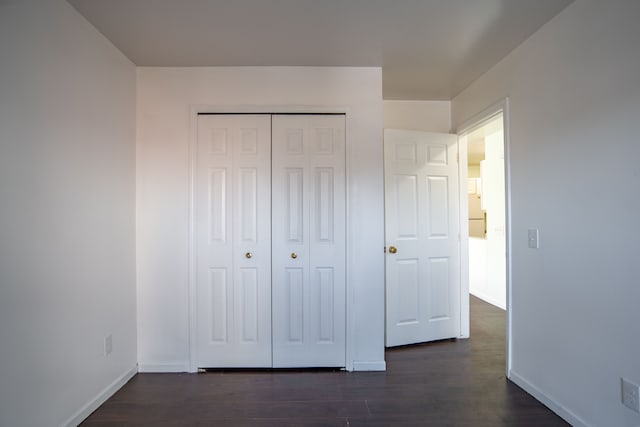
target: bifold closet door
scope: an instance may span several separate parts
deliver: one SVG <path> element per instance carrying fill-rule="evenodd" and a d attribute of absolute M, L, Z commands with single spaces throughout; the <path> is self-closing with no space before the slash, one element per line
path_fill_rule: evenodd
<path fill-rule="evenodd" d="M 196 362 L 198 367 L 272 367 L 271 309 L 271 117 L 267 115 L 198 115 L 195 196 L 196 284 L 197 291 Z"/>
<path fill-rule="evenodd" d="M 316 367 L 345 366 L 346 329 L 345 226 L 346 217 L 345 196 L 345 115 L 274 115 L 272 121 L 272 255 L 273 367 Z"/>

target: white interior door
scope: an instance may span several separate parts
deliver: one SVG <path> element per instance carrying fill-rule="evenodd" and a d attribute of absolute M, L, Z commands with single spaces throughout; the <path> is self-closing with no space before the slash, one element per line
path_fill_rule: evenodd
<path fill-rule="evenodd" d="M 271 351 L 271 187 L 270 182 L 271 132 L 269 115 L 198 115 L 195 208 L 197 315 L 197 367 L 268 367 L 272 366 Z"/>
<path fill-rule="evenodd" d="M 273 263 L 273 367 L 345 366 L 346 334 L 345 219 L 345 116 L 339 115 L 273 115 L 272 193 L 273 209 L 272 249 Z"/>
<path fill-rule="evenodd" d="M 386 346 L 394 346 L 457 337 L 460 332 L 460 260 L 459 237 L 460 229 L 458 199 L 457 137 L 452 135 L 403 130 L 385 129 L 384 134 L 385 188 L 386 282 Z"/>

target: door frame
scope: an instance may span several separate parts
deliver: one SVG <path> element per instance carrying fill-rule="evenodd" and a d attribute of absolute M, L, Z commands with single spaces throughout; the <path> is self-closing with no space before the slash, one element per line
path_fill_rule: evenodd
<path fill-rule="evenodd" d="M 458 135 L 459 157 L 459 178 L 461 183 L 466 181 L 468 177 L 467 164 L 467 141 L 463 136 L 481 127 L 502 112 L 504 148 L 505 194 L 505 210 L 506 282 L 506 374 L 507 378 L 511 378 L 512 330 L 512 255 L 511 184 L 510 137 L 509 124 L 510 120 L 509 103 L 510 98 L 506 97 L 481 111 L 462 123 L 453 132 Z M 461 296 L 469 294 L 469 241 L 468 228 L 461 226 Z M 470 331 L 470 319 L 469 298 L 461 297 L 461 337 L 469 337 Z M 468 219 L 468 199 L 466 186 L 460 184 L 460 218 L 462 223 Z"/>
<path fill-rule="evenodd" d="M 196 265 L 197 251 L 195 235 L 196 211 L 195 201 L 196 191 L 197 141 L 198 114 L 263 114 L 267 115 L 280 114 L 345 114 L 345 207 L 346 223 L 345 242 L 346 258 L 345 262 L 346 296 L 346 326 L 345 337 L 346 341 L 345 368 L 348 372 L 353 370 L 352 346 L 353 328 L 354 324 L 351 304 L 353 292 L 350 277 L 351 272 L 350 265 L 350 225 L 351 221 L 349 197 L 350 181 L 349 177 L 350 155 L 350 108 L 341 106 L 307 106 L 285 105 L 220 105 L 196 104 L 190 106 L 189 116 L 190 126 L 189 132 L 188 201 L 188 302 L 188 349 L 189 367 L 188 372 L 194 373 L 198 370 L 196 358 L 197 350 L 197 338 L 196 331 L 197 325 L 196 300 L 197 296 Z"/>

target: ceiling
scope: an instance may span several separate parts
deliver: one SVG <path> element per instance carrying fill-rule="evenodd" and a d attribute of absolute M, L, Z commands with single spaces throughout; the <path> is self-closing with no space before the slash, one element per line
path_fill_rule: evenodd
<path fill-rule="evenodd" d="M 137 66 L 332 66 L 383 67 L 383 99 L 426 100 L 449 100 L 480 76 L 574 0 L 107 0 L 67 0 Z"/>

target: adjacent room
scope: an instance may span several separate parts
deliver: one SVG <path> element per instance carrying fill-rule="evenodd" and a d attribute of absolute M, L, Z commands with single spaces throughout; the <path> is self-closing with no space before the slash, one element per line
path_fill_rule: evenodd
<path fill-rule="evenodd" d="M 506 220 L 505 167 L 505 144 L 503 124 L 504 118 L 503 114 L 498 114 L 463 136 L 467 140 L 468 166 L 468 200 L 469 266 L 469 293 L 501 309 L 506 310 L 506 265 L 507 261 Z"/>
<path fill-rule="evenodd" d="M 510 425 L 639 426 L 640 418 L 639 280 L 636 269 L 638 156 L 637 125 L 640 114 L 640 5 L 636 0 L 472 0 L 459 2 L 395 0 L 238 0 L 0 0 L 0 426 L 153 425 Z"/>

